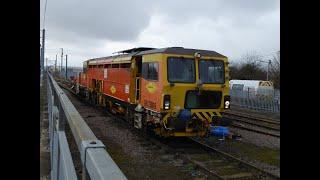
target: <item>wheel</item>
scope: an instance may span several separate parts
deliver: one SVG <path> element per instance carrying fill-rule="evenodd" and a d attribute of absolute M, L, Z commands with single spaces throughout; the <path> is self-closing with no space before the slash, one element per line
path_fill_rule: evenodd
<path fill-rule="evenodd" d="M 149 122 L 148 124 L 147 122 L 146 129 L 146 134 L 152 136 L 156 135 L 155 134 L 154 130 L 153 129 L 155 128 L 153 124 Z"/>
<path fill-rule="evenodd" d="M 134 128 L 134 118 L 133 114 L 135 114 L 130 110 L 128 110 L 126 120 L 127 118 L 128 125 L 130 128 Z"/>

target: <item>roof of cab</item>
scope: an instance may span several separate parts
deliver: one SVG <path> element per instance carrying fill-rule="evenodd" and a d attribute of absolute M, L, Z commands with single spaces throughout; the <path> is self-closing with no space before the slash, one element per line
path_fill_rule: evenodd
<path fill-rule="evenodd" d="M 197 52 L 201 54 L 203 56 L 212 56 L 225 58 L 227 57 L 214 51 L 206 50 L 195 49 L 191 49 L 180 47 L 175 47 L 159 48 L 141 47 L 137 47 L 139 48 L 134 48 L 116 52 L 117 53 L 122 53 L 124 54 L 120 54 L 111 56 L 95 58 L 93 58 L 86 61 L 95 61 L 120 58 L 127 57 L 139 56 L 149 54 L 161 53 L 168 54 L 190 55 L 194 55 Z"/>
<path fill-rule="evenodd" d="M 173 54 L 186 55 L 193 55 L 197 52 L 201 54 L 203 56 L 213 56 L 226 58 L 227 57 L 214 51 L 207 50 L 193 49 L 186 48 L 180 47 L 168 47 L 166 48 L 155 49 L 144 51 L 142 51 L 137 54 L 138 55 L 152 54 L 157 53 Z"/>

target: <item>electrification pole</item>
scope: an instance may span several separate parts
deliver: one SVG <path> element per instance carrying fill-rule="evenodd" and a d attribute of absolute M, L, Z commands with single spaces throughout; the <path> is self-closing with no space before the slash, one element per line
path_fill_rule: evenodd
<path fill-rule="evenodd" d="M 47 71 L 48 69 L 48 58 L 46 58 L 46 65 L 45 66 Z"/>
<path fill-rule="evenodd" d="M 62 52 L 61 53 L 61 59 L 60 70 L 60 74 L 62 77 L 62 71 L 63 57 L 63 48 L 61 48 Z"/>
<path fill-rule="evenodd" d="M 267 61 L 259 60 L 255 60 L 257 61 L 265 63 L 268 63 L 267 70 L 267 82 L 269 79 L 269 67 L 271 64 L 271 60 Z"/>
<path fill-rule="evenodd" d="M 56 74 L 57 62 L 57 55 L 56 53 L 55 66 L 55 72 Z"/>
<path fill-rule="evenodd" d="M 44 69 L 44 61 L 45 47 L 45 29 L 43 29 L 42 32 L 42 40 L 41 55 L 41 63 L 40 61 L 41 71 L 45 70 Z"/>
<path fill-rule="evenodd" d="M 271 64 L 271 60 L 268 61 L 267 74 L 267 82 L 269 79 L 269 69 Z"/>
<path fill-rule="evenodd" d="M 40 45 L 40 72 L 42 76 L 42 61 L 43 53 L 42 46 L 42 42 Z"/>
<path fill-rule="evenodd" d="M 65 71 L 66 81 L 68 79 L 67 76 L 67 53 L 66 56 L 66 73 Z"/>

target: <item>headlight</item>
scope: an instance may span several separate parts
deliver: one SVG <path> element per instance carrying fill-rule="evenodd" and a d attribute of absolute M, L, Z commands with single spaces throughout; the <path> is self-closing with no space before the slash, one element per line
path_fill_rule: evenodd
<path fill-rule="evenodd" d="M 193 55 L 197 58 L 201 58 L 201 54 L 198 52 L 197 52 Z"/>
<path fill-rule="evenodd" d="M 170 102 L 165 102 L 164 107 L 164 109 L 168 110 L 170 107 Z"/>
<path fill-rule="evenodd" d="M 164 102 L 163 100 L 164 104 L 164 108 L 165 110 L 169 110 L 170 108 L 170 95 L 165 95 L 164 98 Z"/>
<path fill-rule="evenodd" d="M 224 107 L 225 109 L 229 109 L 230 107 L 230 97 L 231 96 L 228 95 L 224 96 Z"/>
<path fill-rule="evenodd" d="M 228 109 L 230 104 L 230 101 L 225 101 L 225 109 Z"/>

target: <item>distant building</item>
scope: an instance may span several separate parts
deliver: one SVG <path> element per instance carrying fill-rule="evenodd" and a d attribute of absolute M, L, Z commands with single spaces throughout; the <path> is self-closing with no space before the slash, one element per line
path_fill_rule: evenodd
<path fill-rule="evenodd" d="M 239 96 L 238 95 L 240 94 L 246 96 L 250 96 L 252 97 L 258 95 L 262 95 L 269 96 L 274 94 L 274 87 L 272 82 L 271 81 L 253 80 L 231 80 L 229 81 L 230 85 L 230 91 L 232 92 L 231 94 Z M 245 92 L 246 90 L 246 94 L 241 92 Z"/>

